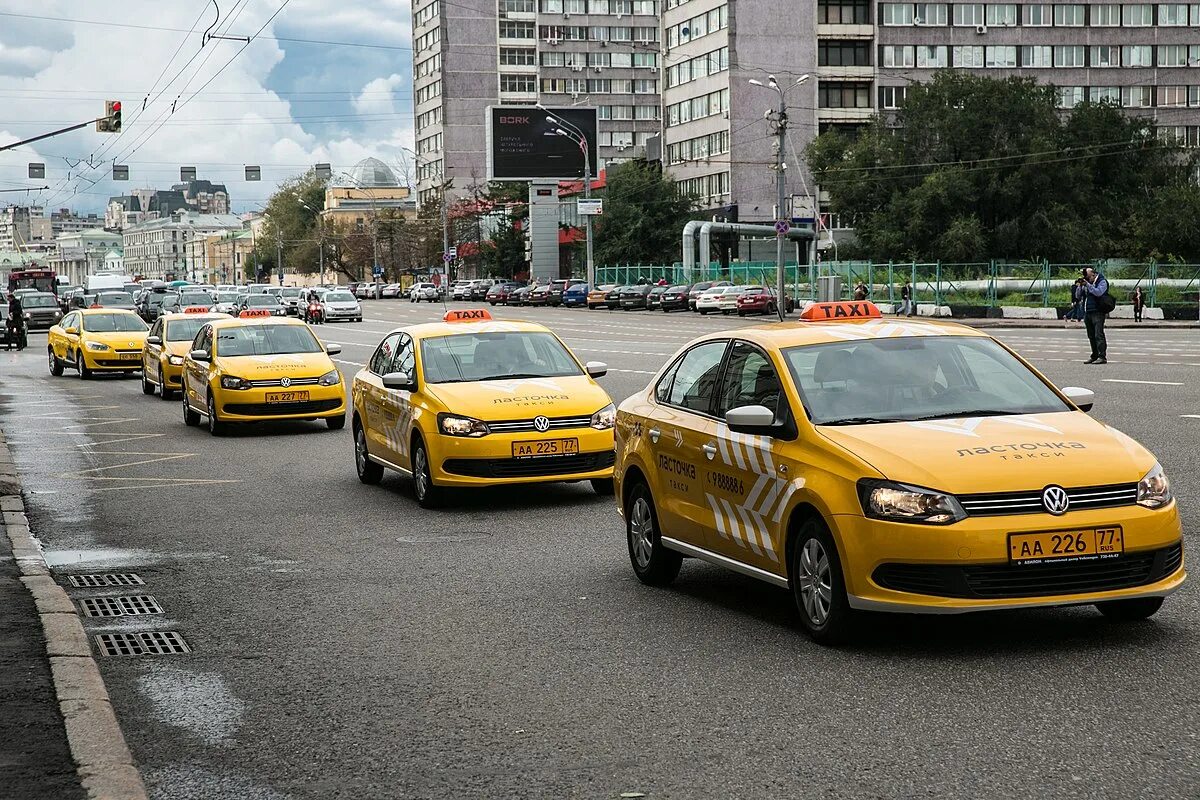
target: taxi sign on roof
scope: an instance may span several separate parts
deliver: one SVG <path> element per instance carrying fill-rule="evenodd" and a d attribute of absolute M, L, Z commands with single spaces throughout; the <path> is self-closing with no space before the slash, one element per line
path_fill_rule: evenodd
<path fill-rule="evenodd" d="M 882 314 L 876 305 L 868 301 L 816 303 L 808 307 L 800 316 L 803 321 L 826 321 L 868 319 L 881 318 Z"/>
<path fill-rule="evenodd" d="M 245 309 L 238 314 L 239 318 L 245 318 L 268 317 L 272 315 L 269 309 Z"/>
<path fill-rule="evenodd" d="M 480 308 L 476 309 L 454 310 L 447 311 L 443 317 L 443 322 L 457 322 L 488 321 L 492 320 L 492 315 L 485 309 Z"/>
<path fill-rule="evenodd" d="M 209 312 L 209 308 L 205 306 L 192 306 L 185 308 L 183 313 L 188 314 L 204 314 Z"/>

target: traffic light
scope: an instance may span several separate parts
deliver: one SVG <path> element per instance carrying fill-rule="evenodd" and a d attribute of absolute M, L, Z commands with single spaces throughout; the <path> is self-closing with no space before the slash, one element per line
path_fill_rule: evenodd
<path fill-rule="evenodd" d="M 120 133 L 122 126 L 121 102 L 116 100 L 108 100 L 105 104 L 105 112 L 104 117 L 96 121 L 96 129 L 101 132 Z"/>

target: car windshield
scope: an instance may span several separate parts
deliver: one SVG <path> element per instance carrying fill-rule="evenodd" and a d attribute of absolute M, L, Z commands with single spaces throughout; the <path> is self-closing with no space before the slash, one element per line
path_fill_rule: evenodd
<path fill-rule="evenodd" d="M 580 368 L 559 340 L 550 333 L 534 332 L 504 332 L 500 333 L 470 333 L 428 338 L 421 341 L 421 354 L 425 380 L 431 383 L 443 383 L 566 376 L 582 374 Z"/>
<path fill-rule="evenodd" d="M 329 292 L 324 295 L 324 300 L 331 302 L 352 302 L 356 299 L 349 292 L 340 291 L 336 292 Z"/>
<path fill-rule="evenodd" d="M 247 305 L 250 307 L 268 307 L 278 305 L 278 300 L 272 295 L 250 295 L 247 299 Z"/>
<path fill-rule="evenodd" d="M 216 355 L 224 357 L 274 355 L 322 352 L 320 344 L 306 326 L 298 325 L 250 325 L 217 329 Z"/>
<path fill-rule="evenodd" d="M 216 302 L 221 303 L 229 303 L 236 302 L 239 296 L 237 292 L 220 292 L 216 297 Z"/>
<path fill-rule="evenodd" d="M 211 318 L 194 317 L 169 321 L 165 327 L 165 340 L 173 342 L 193 340 L 202 325 L 211 320 Z"/>
<path fill-rule="evenodd" d="M 21 299 L 22 305 L 27 309 L 57 307 L 58 304 L 56 298 L 52 295 L 27 295 Z"/>
<path fill-rule="evenodd" d="M 125 304 L 132 305 L 132 298 L 129 294 L 122 292 L 104 292 L 97 295 L 97 302 L 102 305 L 106 305 Z"/>
<path fill-rule="evenodd" d="M 162 305 L 170 301 L 174 301 L 177 297 L 177 295 L 173 293 L 162 293 L 152 292 L 146 296 L 146 303 L 150 306 L 157 306 Z"/>
<path fill-rule="evenodd" d="M 281 289 L 279 293 L 281 297 L 300 297 L 301 289 L 297 287 L 286 287 L 288 288 Z"/>
<path fill-rule="evenodd" d="M 829 425 L 928 420 L 958 417 L 1029 414 L 1066 411 L 1070 409 L 1058 395 L 1022 363 L 993 339 L 971 336 L 918 336 L 870 339 L 789 348 L 782 352 L 800 392 L 807 412 L 814 424 Z"/>
<path fill-rule="evenodd" d="M 102 313 L 83 315 L 82 328 L 89 332 L 123 332 L 144 331 L 148 330 L 148 326 L 139 317 L 132 313 Z"/>
<path fill-rule="evenodd" d="M 194 292 L 180 295 L 179 304 L 182 306 L 210 306 L 213 302 L 212 296 L 206 292 Z"/>

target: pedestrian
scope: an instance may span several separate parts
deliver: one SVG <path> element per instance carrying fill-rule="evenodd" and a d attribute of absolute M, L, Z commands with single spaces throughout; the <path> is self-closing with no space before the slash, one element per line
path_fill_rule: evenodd
<path fill-rule="evenodd" d="M 1142 322 L 1142 316 L 1145 300 L 1142 288 L 1138 285 L 1135 289 L 1133 296 L 1133 309 L 1135 322 Z"/>
<path fill-rule="evenodd" d="M 1091 356 L 1086 364 L 1107 364 L 1107 344 L 1104 329 L 1106 317 L 1115 307 L 1115 300 L 1109 292 L 1109 286 L 1107 278 L 1091 267 L 1083 269 L 1084 311 L 1084 320 L 1091 348 Z"/>
<path fill-rule="evenodd" d="M 9 337 L 16 339 L 17 351 L 23 350 L 27 345 L 25 325 L 24 310 L 19 298 L 14 292 L 10 291 L 8 307 L 9 317 L 7 324 L 9 328 Z"/>
<path fill-rule="evenodd" d="M 900 291 L 901 303 L 898 315 L 909 316 L 913 316 L 914 312 L 912 297 L 912 290 L 911 283 L 906 281 Z"/>
<path fill-rule="evenodd" d="M 866 301 L 868 294 L 867 288 L 861 280 L 855 287 L 853 297 L 855 301 Z"/>
<path fill-rule="evenodd" d="M 1069 328 L 1071 322 L 1077 322 L 1083 325 L 1084 313 L 1084 300 L 1086 293 L 1084 289 L 1085 282 L 1082 277 L 1077 279 L 1071 289 L 1071 295 L 1072 303 L 1070 308 L 1065 317 Z"/>

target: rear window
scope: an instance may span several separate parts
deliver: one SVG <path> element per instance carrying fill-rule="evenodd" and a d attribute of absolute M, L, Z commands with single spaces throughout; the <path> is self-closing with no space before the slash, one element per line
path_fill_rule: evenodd
<path fill-rule="evenodd" d="M 330 292 L 325 294 L 324 300 L 331 302 L 347 302 L 354 301 L 355 298 L 348 292 Z"/>

